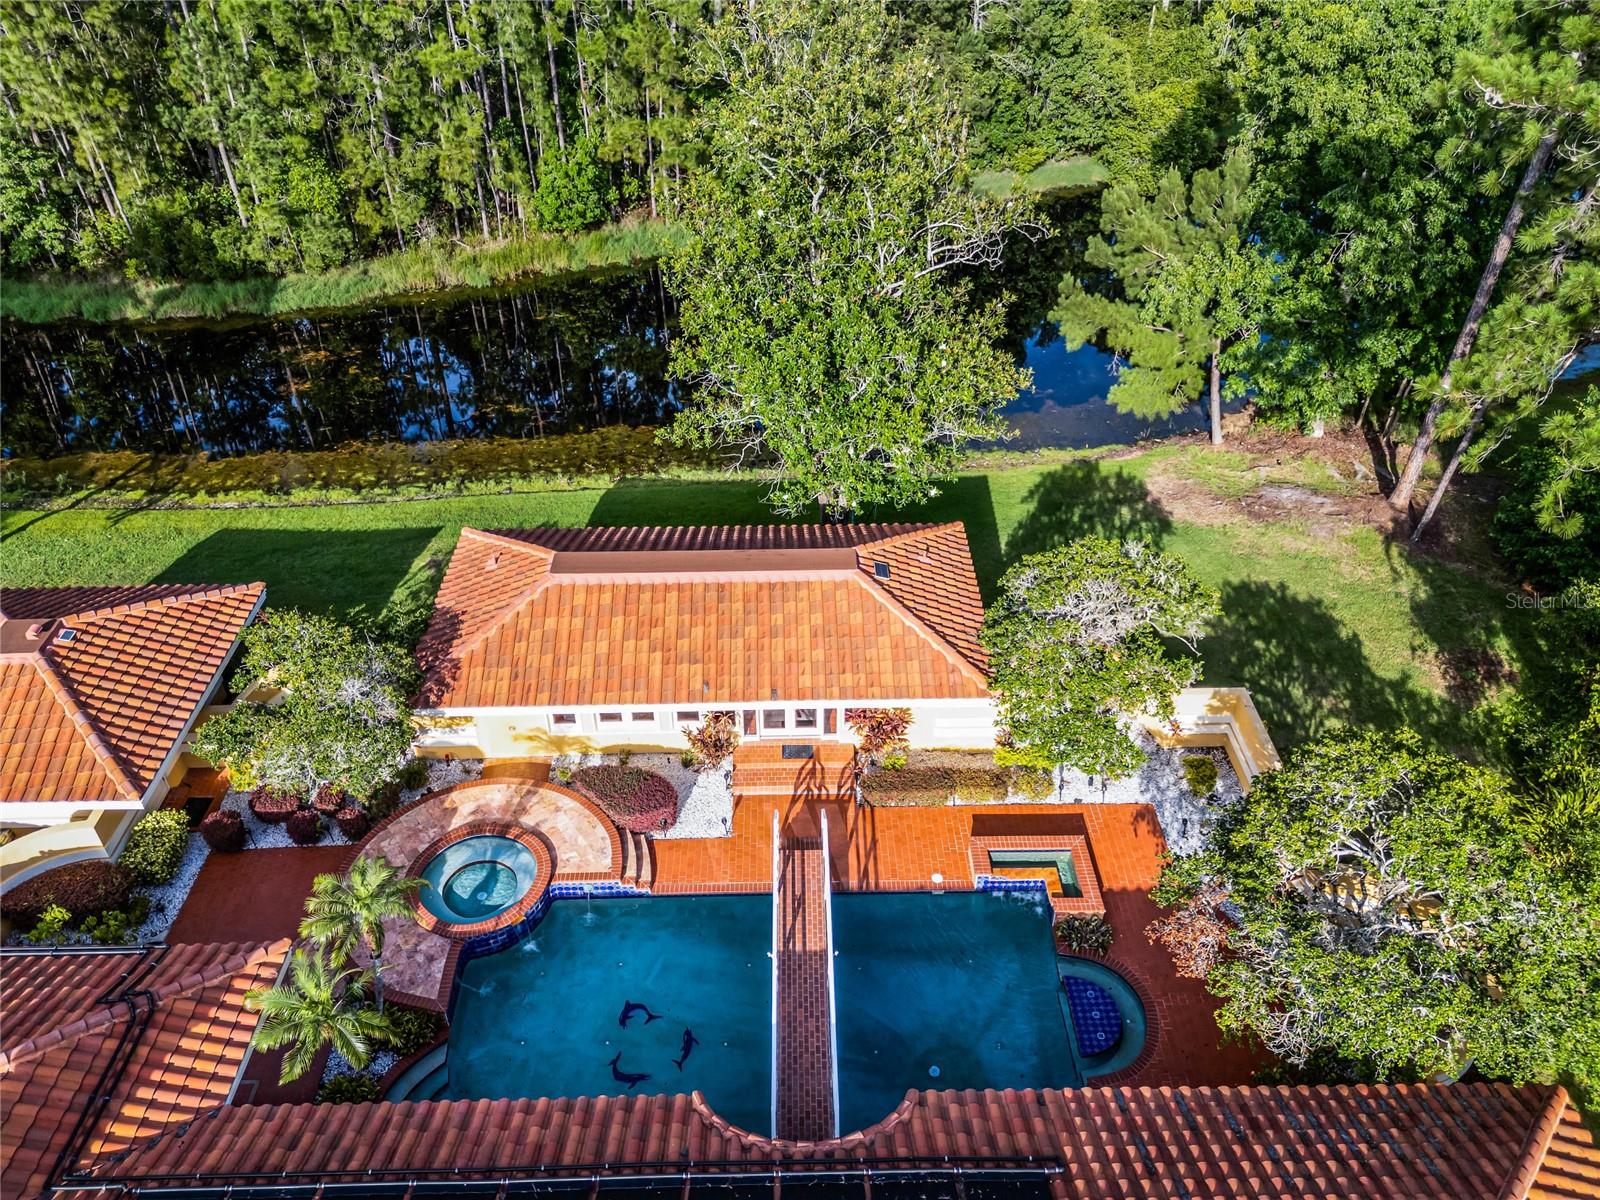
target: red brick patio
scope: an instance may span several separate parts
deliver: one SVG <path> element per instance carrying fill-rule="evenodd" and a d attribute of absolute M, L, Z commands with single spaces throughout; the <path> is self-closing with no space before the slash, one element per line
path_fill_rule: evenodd
<path fill-rule="evenodd" d="M 232 854 L 210 853 L 166 940 L 170 943 L 266 941 L 296 935 L 304 904 L 315 875 L 341 872 L 351 853 L 347 845 L 244 850 Z"/>

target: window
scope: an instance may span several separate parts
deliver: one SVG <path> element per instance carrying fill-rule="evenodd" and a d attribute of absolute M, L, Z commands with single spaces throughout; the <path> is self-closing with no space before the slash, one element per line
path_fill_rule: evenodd
<path fill-rule="evenodd" d="M 891 571 L 888 563 L 880 561 L 874 561 L 874 574 L 877 579 L 886 579 L 890 578 Z"/>
<path fill-rule="evenodd" d="M 698 711 L 688 710 L 680 710 L 675 713 L 675 720 L 680 724 L 697 724 L 700 720 L 700 715 Z"/>
<path fill-rule="evenodd" d="M 818 711 L 813 708 L 800 708 L 795 711 L 794 725 L 797 730 L 816 730 L 818 723 Z"/>
<path fill-rule="evenodd" d="M 551 719 L 552 726 L 559 726 L 572 727 L 577 725 L 577 715 L 574 713 L 553 713 Z"/>
<path fill-rule="evenodd" d="M 836 734 L 837 730 L 837 716 L 838 710 L 833 708 L 824 710 L 824 732 L 829 735 Z"/>
<path fill-rule="evenodd" d="M 598 714 L 598 721 L 603 724 L 612 724 L 621 723 L 624 715 L 620 712 L 602 712 Z"/>
<path fill-rule="evenodd" d="M 635 711 L 631 713 L 631 720 L 635 723 L 641 723 L 654 722 L 655 718 L 653 712 L 643 711 Z"/>
<path fill-rule="evenodd" d="M 786 710 L 780 709 L 762 710 L 762 728 L 770 730 L 783 730 L 786 726 Z"/>

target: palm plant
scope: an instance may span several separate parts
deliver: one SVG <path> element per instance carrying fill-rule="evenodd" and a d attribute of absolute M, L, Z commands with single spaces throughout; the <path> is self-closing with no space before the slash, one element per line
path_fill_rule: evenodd
<path fill-rule="evenodd" d="M 346 963 L 357 946 L 364 946 L 371 957 L 378 1011 L 383 1011 L 382 975 L 385 919 L 408 917 L 412 913 L 411 896 L 422 881 L 407 877 L 381 857 L 360 857 L 352 865 L 345 876 L 326 874 L 315 877 L 299 932 L 330 952 L 334 965 Z"/>
<path fill-rule="evenodd" d="M 251 990 L 244 999 L 247 1010 L 263 1014 L 252 1043 L 257 1049 L 272 1050 L 287 1046 L 280 1072 L 280 1084 L 288 1084 L 309 1071 L 322 1044 L 329 1043 L 355 1068 L 363 1068 L 370 1059 L 373 1041 L 382 1040 L 390 1028 L 387 1018 L 364 1003 L 373 972 L 353 968 L 341 969 L 320 951 L 295 950 L 287 983 L 273 988 Z"/>

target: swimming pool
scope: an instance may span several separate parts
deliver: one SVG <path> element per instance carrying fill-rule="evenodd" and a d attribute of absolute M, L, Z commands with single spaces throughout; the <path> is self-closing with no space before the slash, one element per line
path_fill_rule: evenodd
<path fill-rule="evenodd" d="M 446 1084 L 441 1099 L 587 1096 L 702 1092 L 713 1109 L 738 1126 L 763 1134 L 771 1131 L 771 972 L 772 902 L 769 896 L 730 896 L 555 900 L 539 925 L 516 946 L 468 962 L 458 982 L 450 1030 Z M 621 1025 L 625 1004 L 642 1005 Z"/>
<path fill-rule="evenodd" d="M 1120 1069 L 1136 1057 L 1145 1037 L 1144 1010 L 1126 982 L 1102 965 L 1078 958 L 1057 959 L 1051 932 L 1051 912 L 1042 889 L 1006 892 L 839 894 L 833 896 L 840 1129 L 853 1131 L 881 1120 L 913 1089 L 1080 1087 L 1092 1076 Z M 1083 1028 L 1088 1055 L 1079 1051 L 1064 979 L 1071 975 L 1102 990 L 1104 999 L 1087 992 L 1081 1014 L 1096 1013 L 1096 1026 Z M 1106 1003 L 1116 1008 L 1117 1036 L 1108 1047 L 1103 1041 Z"/>

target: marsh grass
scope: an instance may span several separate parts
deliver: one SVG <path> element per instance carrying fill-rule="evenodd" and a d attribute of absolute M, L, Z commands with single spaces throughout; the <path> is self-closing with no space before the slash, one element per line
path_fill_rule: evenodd
<path fill-rule="evenodd" d="M 436 243 L 319 273 L 199 283 L 69 279 L 5 280 L 0 292 L 0 315 L 29 323 L 46 323 L 69 319 L 103 322 L 130 320 L 218 319 L 235 315 L 277 315 L 339 309 L 420 294 L 486 288 L 530 278 L 633 265 L 657 259 L 682 243 L 683 231 L 663 221 L 631 218 L 578 234 L 541 234 L 503 242 L 449 245 Z"/>

